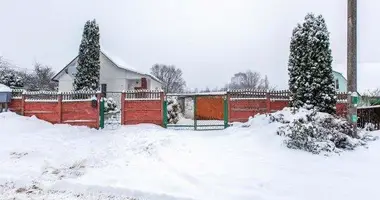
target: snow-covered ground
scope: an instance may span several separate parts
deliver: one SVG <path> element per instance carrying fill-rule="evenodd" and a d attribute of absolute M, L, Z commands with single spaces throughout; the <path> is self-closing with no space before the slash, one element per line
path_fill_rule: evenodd
<path fill-rule="evenodd" d="M 105 130 L 101 131 L 80 127 L 65 125 L 52 125 L 34 118 L 21 117 L 13 113 L 1 113 L 0 118 L 0 199 L 32 200 L 55 199 L 73 200 L 80 199 L 129 199 L 127 198 L 163 200 L 171 199 L 218 200 L 305 200 L 340 199 L 349 200 L 366 199 L 378 199 L 378 180 L 380 180 L 380 141 L 370 142 L 368 148 L 361 147 L 354 151 L 326 157 L 286 148 L 281 137 L 276 135 L 276 130 L 279 125 L 275 123 L 269 124 L 259 117 L 249 128 L 235 127 L 220 131 L 197 132 L 168 130 L 152 125 L 125 126 L 115 130 Z"/>

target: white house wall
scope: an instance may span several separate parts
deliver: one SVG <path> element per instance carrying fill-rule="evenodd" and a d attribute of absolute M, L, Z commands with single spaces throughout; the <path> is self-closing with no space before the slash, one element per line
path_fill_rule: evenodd
<path fill-rule="evenodd" d="M 150 89 L 153 90 L 157 90 L 162 89 L 162 87 L 161 83 L 157 82 L 156 80 L 150 79 L 149 78 L 150 82 Z"/>
<path fill-rule="evenodd" d="M 68 92 L 73 90 L 73 79 L 67 74 L 65 73 L 60 77 L 58 86 L 59 90 L 60 91 L 64 92 Z"/>
<path fill-rule="evenodd" d="M 136 87 L 141 87 L 141 78 L 146 77 L 148 82 L 148 89 L 161 88 L 161 84 L 156 81 L 151 79 L 151 77 L 144 75 L 139 74 L 132 71 L 120 68 L 107 58 L 104 54 L 100 54 L 100 84 L 107 84 L 107 91 L 120 92 L 124 90 L 132 90 Z M 58 78 L 59 80 L 59 91 L 73 91 L 73 78 L 72 78 L 64 72 L 62 76 Z M 77 66 L 77 59 L 69 64 L 72 68 Z M 73 72 L 77 70 L 75 70 L 71 69 L 68 71 Z"/>

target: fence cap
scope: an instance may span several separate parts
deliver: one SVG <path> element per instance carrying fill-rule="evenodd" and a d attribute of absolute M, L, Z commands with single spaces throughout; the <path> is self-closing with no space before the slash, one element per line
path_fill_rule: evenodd
<path fill-rule="evenodd" d="M 166 96 L 220 96 L 225 95 L 228 93 L 226 92 L 201 92 L 199 93 L 167 93 Z"/>
<path fill-rule="evenodd" d="M 160 93 L 164 91 L 162 89 L 158 90 L 151 90 L 145 89 L 141 89 L 139 90 L 128 90 L 124 91 L 124 90 L 121 92 L 126 93 Z"/>

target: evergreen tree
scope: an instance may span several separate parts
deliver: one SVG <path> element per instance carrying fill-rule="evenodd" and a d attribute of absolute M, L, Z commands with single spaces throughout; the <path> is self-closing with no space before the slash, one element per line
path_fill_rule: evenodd
<path fill-rule="evenodd" d="M 99 90 L 100 66 L 100 50 L 99 37 L 100 39 L 99 31 L 99 27 L 94 19 L 91 21 L 87 21 L 84 27 L 84 30 L 79 50 L 77 73 L 75 74 L 74 87 L 75 90 Z"/>
<path fill-rule="evenodd" d="M 315 14 L 308 14 L 305 18 L 305 20 L 302 25 L 299 23 L 293 31 L 290 46 L 290 53 L 288 67 L 289 77 L 289 87 L 291 95 L 291 106 L 299 108 L 301 107 L 305 107 L 309 109 L 316 109 L 322 112 L 335 113 L 336 97 L 336 92 L 334 86 L 334 82 L 332 70 L 332 58 L 329 40 L 329 33 L 325 21 L 321 15 L 315 17 Z"/>

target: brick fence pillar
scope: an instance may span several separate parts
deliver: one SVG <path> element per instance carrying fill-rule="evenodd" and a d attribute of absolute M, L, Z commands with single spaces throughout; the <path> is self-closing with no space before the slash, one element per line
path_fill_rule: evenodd
<path fill-rule="evenodd" d="M 62 123 L 62 95 L 59 91 L 58 96 L 58 104 L 57 109 L 58 119 L 58 123 Z"/>
<path fill-rule="evenodd" d="M 268 90 L 266 93 L 266 113 L 270 113 L 271 111 L 271 104 L 270 93 Z"/>
<path fill-rule="evenodd" d="M 96 128 L 99 128 L 100 122 L 100 103 L 102 102 L 100 102 L 102 95 L 102 93 L 101 92 L 97 92 L 96 94 L 97 100 L 97 107 L 98 107 L 97 109 L 98 113 L 97 111 L 96 124 L 97 122 Z"/>
<path fill-rule="evenodd" d="M 226 99 L 227 97 L 228 109 L 228 122 L 231 122 L 231 100 L 230 95 L 227 91 L 226 97 L 227 95 Z"/>
<path fill-rule="evenodd" d="M 124 90 L 121 95 L 121 111 L 120 109 L 121 115 L 121 125 L 124 125 L 125 123 L 125 106 L 126 100 L 125 102 L 126 96 L 126 94 Z"/>
<path fill-rule="evenodd" d="M 24 116 L 25 116 L 25 95 L 23 91 L 21 101 L 21 115 Z"/>
<path fill-rule="evenodd" d="M 164 126 L 165 126 L 164 123 L 164 106 L 165 96 L 164 92 L 160 92 L 160 96 L 161 110 L 161 120 L 162 120 L 161 124 Z"/>

